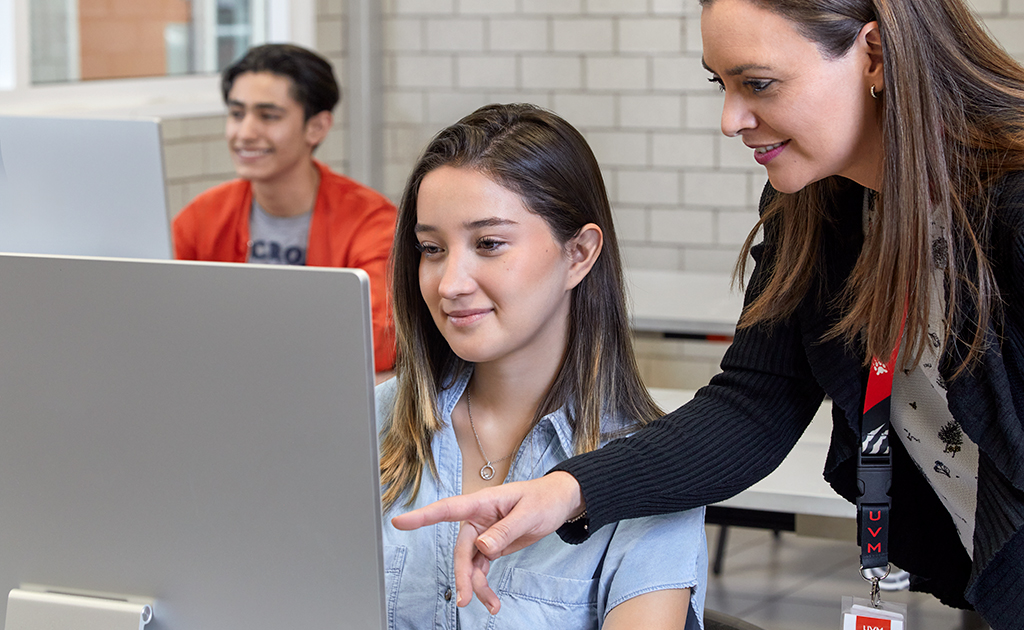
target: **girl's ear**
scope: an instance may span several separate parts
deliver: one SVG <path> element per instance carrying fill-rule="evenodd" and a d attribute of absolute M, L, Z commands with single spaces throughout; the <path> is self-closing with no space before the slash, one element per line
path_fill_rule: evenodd
<path fill-rule="evenodd" d="M 603 245 L 603 233 L 600 227 L 592 223 L 588 223 L 581 228 L 574 237 L 569 240 L 566 246 L 570 261 L 567 289 L 571 289 L 578 285 L 588 274 L 600 255 Z"/>

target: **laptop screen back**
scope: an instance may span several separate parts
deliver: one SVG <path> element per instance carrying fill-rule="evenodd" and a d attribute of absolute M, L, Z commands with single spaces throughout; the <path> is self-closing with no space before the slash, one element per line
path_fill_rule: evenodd
<path fill-rule="evenodd" d="M 71 118 L 0 117 L 0 252 L 169 259 L 171 254 L 160 130 L 157 120 L 102 120 Z"/>
<path fill-rule="evenodd" d="M 29 584 L 75 593 L 95 592 L 154 599 L 154 618 L 146 630 L 329 628 L 384 628 L 383 579 L 368 280 L 360 270 L 305 269 L 207 263 L 155 262 L 0 255 L 0 397 L 3 420 L 0 460 L 0 621 L 10 589 Z"/>

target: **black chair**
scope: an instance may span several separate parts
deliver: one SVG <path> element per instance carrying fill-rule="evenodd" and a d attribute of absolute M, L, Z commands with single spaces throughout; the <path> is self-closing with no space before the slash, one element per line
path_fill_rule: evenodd
<path fill-rule="evenodd" d="M 704 626 L 705 630 L 762 630 L 764 629 L 739 619 L 723 613 L 705 608 L 704 617 Z"/>

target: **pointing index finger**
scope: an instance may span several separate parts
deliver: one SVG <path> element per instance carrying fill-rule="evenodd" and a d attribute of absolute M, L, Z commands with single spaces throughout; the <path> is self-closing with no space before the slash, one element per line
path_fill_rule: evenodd
<path fill-rule="evenodd" d="M 398 515 L 392 518 L 392 523 L 398 530 L 411 530 L 441 522 L 461 521 L 465 520 L 474 514 L 473 506 L 476 502 L 463 495 L 444 499 L 418 509 Z"/>

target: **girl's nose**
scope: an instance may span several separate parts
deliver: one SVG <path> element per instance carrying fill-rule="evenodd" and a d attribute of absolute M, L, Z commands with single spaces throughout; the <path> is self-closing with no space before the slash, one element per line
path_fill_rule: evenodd
<path fill-rule="evenodd" d="M 472 292 L 475 287 L 472 271 L 472 263 L 469 256 L 449 251 L 444 261 L 439 281 L 438 290 L 439 295 L 446 299 L 453 299 Z"/>

